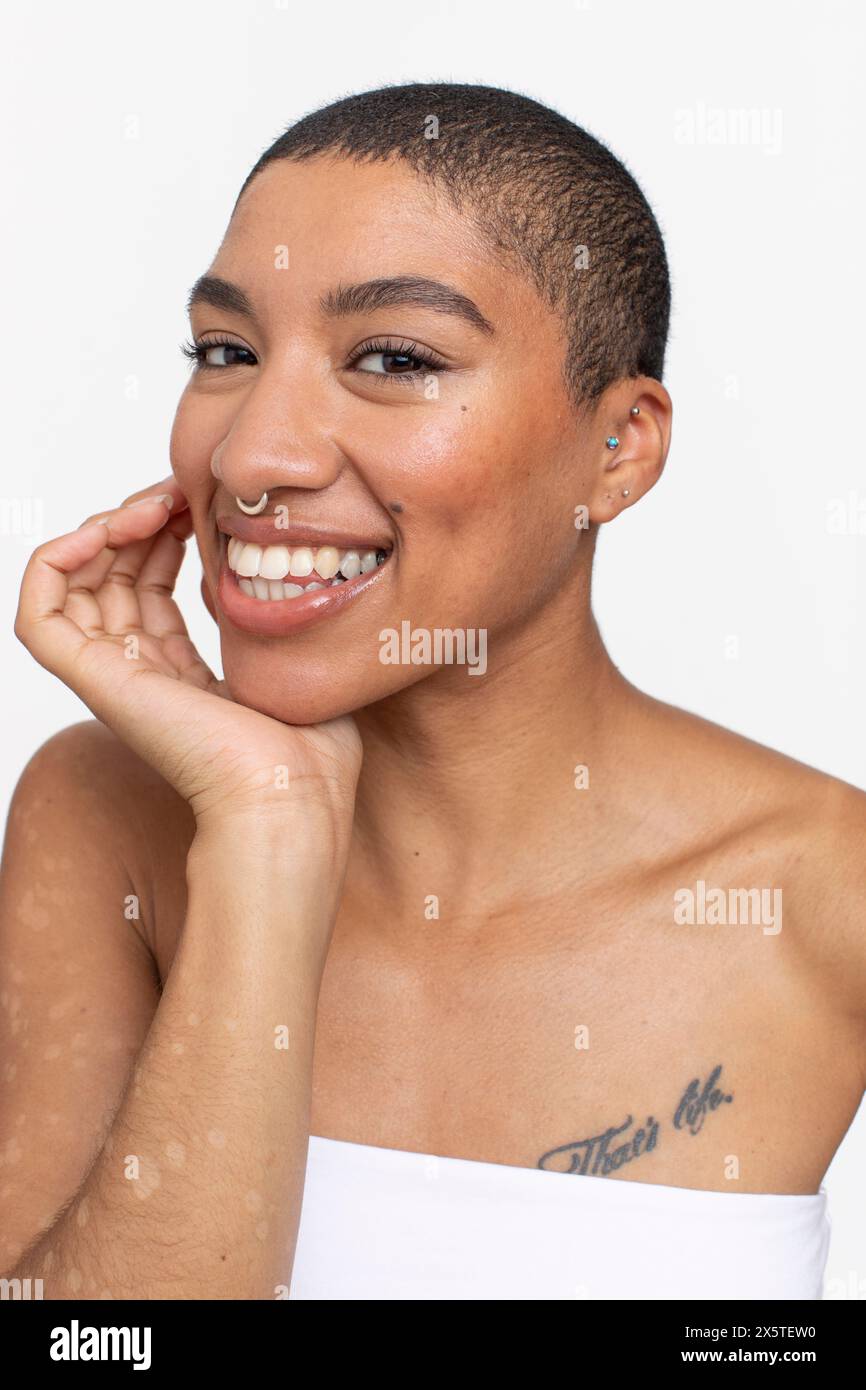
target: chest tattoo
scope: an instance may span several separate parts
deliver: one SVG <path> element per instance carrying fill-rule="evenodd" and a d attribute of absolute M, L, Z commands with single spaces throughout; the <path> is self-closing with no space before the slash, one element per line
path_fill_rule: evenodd
<path fill-rule="evenodd" d="M 642 1126 L 633 1129 L 634 1117 L 630 1113 L 621 1124 L 609 1127 L 596 1135 L 559 1146 L 542 1155 L 538 1162 L 539 1168 L 571 1174 L 605 1176 L 656 1148 L 663 1132 L 661 1122 L 650 1115 Z M 725 1103 L 732 1103 L 734 1096 L 717 1085 L 723 1068 L 720 1063 L 712 1071 L 704 1083 L 698 1078 L 692 1079 L 685 1088 L 674 1111 L 671 1122 L 673 1129 L 698 1135 L 708 1115 Z"/>

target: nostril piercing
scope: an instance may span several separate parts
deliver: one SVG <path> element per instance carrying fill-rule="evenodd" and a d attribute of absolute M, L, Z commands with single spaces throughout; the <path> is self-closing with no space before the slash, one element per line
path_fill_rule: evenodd
<path fill-rule="evenodd" d="M 257 515 L 264 511 L 267 504 L 268 497 L 268 493 L 264 492 L 258 502 L 252 504 L 248 504 L 238 497 L 235 499 L 241 511 L 248 515 Z"/>

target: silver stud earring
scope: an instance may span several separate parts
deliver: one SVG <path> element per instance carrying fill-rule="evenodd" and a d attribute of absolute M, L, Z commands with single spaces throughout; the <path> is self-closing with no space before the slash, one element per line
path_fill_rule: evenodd
<path fill-rule="evenodd" d="M 268 500 L 268 493 L 264 492 L 258 502 L 251 505 L 246 503 L 237 496 L 236 501 L 241 511 L 248 515 L 257 515 L 264 511 Z"/>
<path fill-rule="evenodd" d="M 629 496 L 630 494 L 630 490 L 626 488 L 627 489 L 623 489 L 621 494 L 624 498 Z"/>
<path fill-rule="evenodd" d="M 638 415 L 640 412 L 640 408 L 637 406 L 632 406 L 630 412 L 632 416 Z"/>

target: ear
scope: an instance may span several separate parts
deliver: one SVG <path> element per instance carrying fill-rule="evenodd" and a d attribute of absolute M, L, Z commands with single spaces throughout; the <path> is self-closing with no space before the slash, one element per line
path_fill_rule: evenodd
<path fill-rule="evenodd" d="M 654 486 L 663 471 L 670 444 L 672 417 L 672 401 L 664 386 L 653 378 L 641 377 L 618 382 L 605 393 L 593 418 L 593 426 L 599 437 L 597 448 L 593 439 L 591 455 L 596 466 L 592 469 L 593 483 L 589 506 L 589 519 L 594 525 L 609 522 L 639 499 Z"/>
<path fill-rule="evenodd" d="M 213 620 L 218 621 L 214 602 L 207 583 L 204 573 L 203 572 L 200 585 L 201 595 L 205 605 Z"/>

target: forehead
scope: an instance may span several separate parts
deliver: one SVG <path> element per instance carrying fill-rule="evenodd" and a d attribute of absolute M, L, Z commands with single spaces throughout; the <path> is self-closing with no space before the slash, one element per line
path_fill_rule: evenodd
<path fill-rule="evenodd" d="M 538 313 L 540 300 L 527 279 L 495 249 L 468 210 L 458 210 L 444 191 L 416 174 L 401 160 L 360 163 L 344 158 L 327 157 L 302 161 L 276 160 L 254 178 L 238 204 L 210 271 L 266 295 L 270 292 L 275 265 L 285 264 L 291 280 L 318 294 L 342 282 L 360 282 L 375 277 L 414 275 L 439 279 L 466 291 L 491 320 Z"/>

